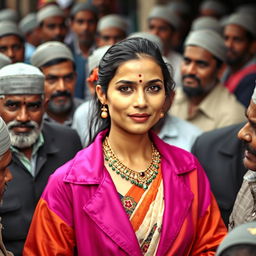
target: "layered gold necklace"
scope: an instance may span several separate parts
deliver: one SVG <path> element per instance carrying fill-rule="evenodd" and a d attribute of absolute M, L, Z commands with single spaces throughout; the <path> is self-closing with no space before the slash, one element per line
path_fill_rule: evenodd
<path fill-rule="evenodd" d="M 137 171 L 133 170 L 126 166 L 120 161 L 111 148 L 107 137 L 106 137 L 103 143 L 103 148 L 105 161 L 108 162 L 108 166 L 122 178 L 146 190 L 150 184 L 156 177 L 158 173 L 159 166 L 161 162 L 161 158 L 160 154 L 154 146 L 152 143 L 152 159 L 150 164 L 147 169 L 141 171 Z"/>

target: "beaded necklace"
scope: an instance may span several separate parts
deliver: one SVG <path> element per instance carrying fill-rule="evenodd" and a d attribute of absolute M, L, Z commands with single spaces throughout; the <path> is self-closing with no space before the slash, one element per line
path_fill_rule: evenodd
<path fill-rule="evenodd" d="M 109 141 L 108 143 L 108 138 L 106 137 L 103 143 L 103 148 L 105 160 L 108 162 L 108 166 L 119 175 L 124 179 L 146 190 L 152 181 L 156 178 L 161 160 L 161 158 L 160 154 L 154 146 L 152 143 L 152 159 L 150 164 L 148 168 L 142 171 L 135 171 L 124 165 L 117 157 L 110 146 Z"/>

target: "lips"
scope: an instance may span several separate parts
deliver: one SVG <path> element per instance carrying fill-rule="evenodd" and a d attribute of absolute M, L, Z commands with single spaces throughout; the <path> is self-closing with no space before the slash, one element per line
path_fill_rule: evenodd
<path fill-rule="evenodd" d="M 150 117 L 150 114 L 144 113 L 139 114 L 141 113 L 139 113 L 134 114 L 128 115 L 132 120 L 138 123 L 143 123 L 147 121 Z"/>

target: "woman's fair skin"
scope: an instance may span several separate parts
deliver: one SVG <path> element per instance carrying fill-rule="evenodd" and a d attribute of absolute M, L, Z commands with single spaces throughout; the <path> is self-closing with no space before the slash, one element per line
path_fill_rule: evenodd
<path fill-rule="evenodd" d="M 122 162 L 131 169 L 140 171 L 145 169 L 149 166 L 152 157 L 151 142 L 148 134 L 149 130 L 153 127 L 162 116 L 164 102 L 166 97 L 165 93 L 164 80 L 160 66 L 150 57 L 143 56 L 137 59 L 127 61 L 120 65 L 109 84 L 106 96 L 99 85 L 96 88 L 96 92 L 101 103 L 108 105 L 108 110 L 111 120 L 111 127 L 109 133 L 109 142 L 113 150 L 121 162 Z M 126 193 L 131 186 L 130 182 L 123 179 L 113 171 L 109 170 L 112 177 L 117 188 L 120 193 Z"/>

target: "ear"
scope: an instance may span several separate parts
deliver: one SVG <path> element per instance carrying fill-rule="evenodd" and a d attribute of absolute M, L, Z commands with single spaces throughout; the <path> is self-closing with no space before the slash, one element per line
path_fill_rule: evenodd
<path fill-rule="evenodd" d="M 106 95 L 103 91 L 101 85 L 97 85 L 96 88 L 96 93 L 98 98 L 102 105 L 103 104 L 107 104 L 107 100 Z"/>

